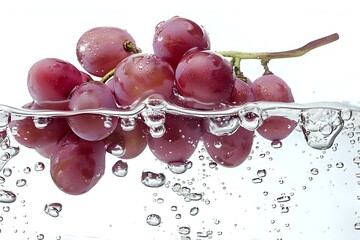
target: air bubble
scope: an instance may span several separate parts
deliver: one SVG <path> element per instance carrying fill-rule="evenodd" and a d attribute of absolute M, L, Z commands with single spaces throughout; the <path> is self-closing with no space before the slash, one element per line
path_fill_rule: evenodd
<path fill-rule="evenodd" d="M 275 140 L 271 142 L 271 146 L 275 149 L 278 149 L 282 147 L 282 142 L 279 140 Z"/>
<path fill-rule="evenodd" d="M 26 185 L 27 183 L 26 179 L 18 179 L 16 182 L 16 186 L 18 187 L 22 187 Z"/>
<path fill-rule="evenodd" d="M 44 240 L 45 237 L 44 234 L 38 234 L 37 236 L 37 240 Z"/>
<path fill-rule="evenodd" d="M 360 222 L 354 224 L 354 229 L 356 230 L 360 230 Z"/>
<path fill-rule="evenodd" d="M 106 116 L 105 119 L 104 123 L 104 127 L 108 129 L 112 128 L 113 124 L 112 122 L 112 118 L 108 116 Z"/>
<path fill-rule="evenodd" d="M 278 196 L 277 201 L 278 203 L 282 203 L 287 202 L 291 200 L 290 196 L 285 196 L 287 195 L 279 197 Z"/>
<path fill-rule="evenodd" d="M 45 168 L 45 164 L 41 162 L 36 162 L 34 167 L 35 171 L 40 172 L 38 171 L 43 171 Z"/>
<path fill-rule="evenodd" d="M 310 171 L 312 175 L 318 175 L 319 171 L 317 168 L 312 168 Z"/>
<path fill-rule="evenodd" d="M 134 117 L 131 117 L 127 118 L 122 118 L 121 121 L 121 126 L 124 131 L 129 131 L 133 130 L 136 126 L 136 119 Z"/>
<path fill-rule="evenodd" d="M 219 117 L 206 119 L 205 124 L 206 130 L 214 135 L 219 136 L 231 135 L 232 134 L 237 131 L 240 126 L 240 121 L 238 117 L 229 116 L 225 116 L 223 117 Z"/>
<path fill-rule="evenodd" d="M 163 186 L 165 183 L 166 178 L 164 174 L 162 173 L 156 173 L 148 171 L 143 171 L 141 177 L 141 181 L 145 186 L 155 188 Z"/>
<path fill-rule="evenodd" d="M 315 149 L 327 149 L 331 147 L 334 141 L 337 136 L 341 131 L 344 125 L 343 120 L 340 116 L 340 112 L 335 110 L 329 109 L 310 109 L 304 110 L 301 114 L 301 127 L 304 134 L 306 140 L 309 146 Z"/>
<path fill-rule="evenodd" d="M 262 183 L 263 179 L 262 181 L 262 178 L 253 178 L 252 181 L 254 184 Z"/>
<path fill-rule="evenodd" d="M 241 126 L 246 129 L 252 131 L 256 130 L 263 122 L 262 115 L 263 114 L 261 109 L 255 105 L 253 104 L 247 104 L 238 112 L 240 123 Z"/>
<path fill-rule="evenodd" d="M 117 160 L 119 161 L 115 162 L 112 168 L 112 171 L 115 176 L 120 177 L 125 177 L 127 175 L 128 171 L 128 164 L 125 162 L 121 160 Z"/>
<path fill-rule="evenodd" d="M 13 192 L 5 190 L 0 190 L 0 203 L 11 203 L 15 202 L 17 197 L 16 196 Z"/>
<path fill-rule="evenodd" d="M 163 125 L 159 125 L 161 126 L 155 126 L 157 127 L 150 126 L 149 132 L 151 136 L 155 138 L 159 138 L 163 136 L 165 134 L 166 130 L 165 126 Z"/>
<path fill-rule="evenodd" d="M 12 174 L 12 170 L 9 168 L 4 168 L 3 171 L 3 175 L 6 177 L 10 177 Z"/>
<path fill-rule="evenodd" d="M 194 207 L 190 209 L 190 215 L 193 216 L 197 215 L 199 212 L 199 208 L 198 207 Z"/>
<path fill-rule="evenodd" d="M 113 156 L 118 157 L 122 157 L 125 153 L 126 150 L 122 143 L 118 142 L 117 143 L 113 143 L 111 144 L 107 147 L 107 151 L 111 153 Z"/>
<path fill-rule="evenodd" d="M 191 230 L 190 227 L 188 227 L 182 226 L 184 227 L 180 227 L 178 230 L 178 232 L 182 235 L 186 235 L 190 234 Z"/>
<path fill-rule="evenodd" d="M 180 161 L 176 161 L 174 162 L 170 162 L 168 165 L 168 169 L 173 173 L 177 174 L 181 174 L 185 173 L 188 169 L 192 168 L 193 163 L 190 161 L 186 162 Z"/>
<path fill-rule="evenodd" d="M 267 174 L 266 170 L 264 169 L 260 170 L 257 171 L 257 176 L 261 178 L 265 177 Z"/>
<path fill-rule="evenodd" d="M 151 214 L 147 216 L 146 221 L 150 226 L 156 226 L 160 225 L 161 221 L 161 217 L 159 215 L 155 214 Z"/>
<path fill-rule="evenodd" d="M 48 127 L 48 125 L 50 121 L 50 119 L 41 117 L 34 117 L 33 120 L 34 126 L 38 129 L 44 129 L 47 125 Z"/>
<path fill-rule="evenodd" d="M 49 203 L 51 204 L 46 204 L 44 209 L 45 213 L 52 217 L 56 217 L 55 218 L 59 216 L 59 215 L 62 210 L 62 204 L 58 203 Z"/>

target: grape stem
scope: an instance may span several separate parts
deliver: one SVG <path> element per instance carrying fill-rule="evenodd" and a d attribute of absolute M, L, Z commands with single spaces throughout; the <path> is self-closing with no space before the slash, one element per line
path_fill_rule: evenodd
<path fill-rule="evenodd" d="M 271 59 L 282 58 L 288 58 L 297 57 L 301 56 L 314 49 L 330 43 L 335 41 L 339 39 L 339 35 L 336 33 L 330 35 L 311 41 L 303 46 L 299 48 L 291 50 L 276 52 L 249 52 L 227 51 L 219 51 L 218 53 L 224 56 L 224 57 L 228 57 L 232 58 L 231 64 L 234 66 L 235 74 L 243 80 L 247 78 L 243 74 L 240 70 L 240 60 L 247 59 L 257 59 L 261 60 L 261 63 L 264 68 L 264 74 L 272 74 L 268 67 L 268 64 Z"/>

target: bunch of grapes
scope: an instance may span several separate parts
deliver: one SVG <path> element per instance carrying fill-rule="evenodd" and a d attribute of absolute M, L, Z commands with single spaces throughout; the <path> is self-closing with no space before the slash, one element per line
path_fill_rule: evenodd
<path fill-rule="evenodd" d="M 22 107 L 37 110 L 65 110 L 72 111 L 104 109 L 108 110 L 127 109 L 133 108 L 143 101 L 153 96 L 182 107 L 205 110 L 221 109 L 225 106 L 233 106 L 255 101 L 267 101 L 290 102 L 294 101 L 290 88 L 282 79 L 271 73 L 266 74 L 252 82 L 246 81 L 237 75 L 231 62 L 221 54 L 210 49 L 210 37 L 203 27 L 188 19 L 178 16 L 159 23 L 155 28 L 153 40 L 153 53 L 144 53 L 138 48 L 134 39 L 126 30 L 115 27 L 96 27 L 85 32 L 79 39 L 76 46 L 77 58 L 84 70 L 78 69 L 70 63 L 60 59 L 50 58 L 39 60 L 30 68 L 27 81 L 29 92 L 33 101 Z M 253 145 L 254 132 L 240 126 L 230 134 L 217 135 L 208 130 L 209 119 L 199 117 L 178 115 L 165 113 L 165 133 L 160 137 L 151 135 L 141 115 L 136 117 L 133 129 L 124 128 L 121 117 L 107 116 L 94 113 L 87 113 L 61 117 L 55 117 L 48 119 L 37 119 L 29 117 L 11 122 L 12 131 L 17 141 L 26 147 L 35 149 L 43 156 L 50 159 L 50 173 L 55 184 L 63 191 L 69 194 L 82 194 L 94 187 L 104 174 L 106 153 L 110 153 L 122 159 L 131 159 L 141 154 L 147 146 L 157 159 L 169 164 L 185 164 L 197 147 L 199 142 L 203 141 L 205 148 L 215 162 L 226 167 L 234 167 L 240 165 L 248 156 Z M 260 135 L 272 141 L 283 140 L 295 127 L 297 122 L 281 117 L 268 117 L 257 130 Z"/>

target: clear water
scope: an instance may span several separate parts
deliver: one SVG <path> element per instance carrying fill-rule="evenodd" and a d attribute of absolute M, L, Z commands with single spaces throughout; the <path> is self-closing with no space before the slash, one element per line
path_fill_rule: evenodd
<path fill-rule="evenodd" d="M 0 105 L 0 170 L 0 239 L 150 239 L 178 240 L 201 239 L 246 239 L 250 240 L 271 239 L 350 239 L 359 239 L 360 235 L 360 125 L 360 108 L 358 104 L 327 102 L 296 104 L 259 102 L 210 112 L 179 108 L 158 100 L 150 100 L 129 111 L 114 111 L 104 110 L 73 112 L 33 111 Z M 49 162 L 34 151 L 20 146 L 12 139 L 11 132 L 7 127 L 9 121 L 32 115 L 39 128 L 46 126 L 47 118 L 95 112 L 107 116 L 107 120 L 112 117 L 121 117 L 123 128 L 131 130 L 136 116 L 141 114 L 154 137 L 160 137 L 164 132 L 165 112 L 211 118 L 209 130 L 216 134 L 230 134 L 240 126 L 253 130 L 268 116 L 284 116 L 298 121 L 298 126 L 292 134 L 281 142 L 271 142 L 256 134 L 252 151 L 247 160 L 237 168 L 225 168 L 212 161 L 201 144 L 185 166 L 167 165 L 157 160 L 148 149 L 137 158 L 125 161 L 118 157 L 123 149 L 118 149 L 107 156 L 107 167 L 104 177 L 90 192 L 79 196 L 65 195 L 53 185 L 49 172 Z"/>

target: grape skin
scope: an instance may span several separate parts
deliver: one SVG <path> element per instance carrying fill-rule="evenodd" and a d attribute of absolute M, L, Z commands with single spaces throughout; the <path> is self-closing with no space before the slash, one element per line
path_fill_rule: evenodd
<path fill-rule="evenodd" d="M 204 131 L 202 138 L 204 142 L 204 145 L 208 153 L 211 157 L 216 163 L 226 167 L 234 167 L 238 166 L 246 160 L 250 153 L 252 148 L 254 136 L 254 132 L 244 129 L 246 128 L 239 127 L 239 129 L 230 135 L 218 136 L 212 134 L 206 131 Z"/>
<path fill-rule="evenodd" d="M 290 88 L 284 80 L 277 76 L 273 74 L 267 74 L 269 75 L 264 75 L 255 80 L 251 85 L 251 87 L 254 93 L 256 101 L 285 102 L 295 102 Z M 286 138 L 294 129 L 297 125 L 297 122 L 284 117 L 272 116 L 266 119 L 265 119 L 261 126 L 256 130 L 260 135 L 266 139 L 273 141 L 278 141 Z"/>
<path fill-rule="evenodd" d="M 80 85 L 75 88 L 71 95 L 69 105 L 69 109 L 75 111 L 79 110 L 92 109 L 116 109 L 117 107 L 115 100 L 112 94 L 111 90 L 106 84 L 99 82 L 91 81 L 93 82 L 87 82 Z M 108 136 L 113 132 L 116 127 L 118 122 L 118 118 L 114 117 L 110 117 L 110 126 L 106 128 L 105 123 L 106 119 L 105 116 L 93 114 L 83 114 L 81 115 L 72 116 L 67 118 L 69 124 L 74 133 L 83 139 L 90 141 L 102 140 Z"/>
<path fill-rule="evenodd" d="M 206 105 L 213 104 L 215 105 L 229 100 L 235 83 L 233 76 L 233 69 L 229 62 L 219 54 L 208 50 L 199 51 L 197 50 L 191 50 L 185 54 L 177 66 L 175 74 L 176 78 L 175 86 L 177 91 L 182 97 L 187 98 L 194 99 Z"/>
<path fill-rule="evenodd" d="M 95 186 L 104 174 L 105 168 L 105 146 L 104 141 L 87 141 L 77 137 L 74 133 L 70 133 L 60 140 L 50 158 L 50 173 L 53 180 L 57 187 L 64 192 L 73 195 L 78 195 L 87 192 Z"/>
<path fill-rule="evenodd" d="M 201 123 L 199 119 L 179 116 L 178 115 L 166 114 L 166 118 L 165 125 L 166 131 L 164 135 L 159 138 L 155 138 L 148 134 L 147 139 L 149 148 L 158 159 L 166 163 L 172 163 L 187 162 L 194 152 L 196 148 L 201 137 Z"/>
<path fill-rule="evenodd" d="M 60 59 L 52 58 L 47 58 L 40 60 L 33 64 L 28 73 L 27 83 L 29 92 L 33 99 L 40 104 L 44 101 L 62 101 L 67 99 L 70 93 L 74 87 L 82 83 L 82 77 L 80 71 L 76 67 L 69 63 Z"/>
<path fill-rule="evenodd" d="M 156 26 L 153 41 L 153 49 L 155 54 L 170 64 L 175 71 L 177 65 L 185 53 L 192 48 L 196 48 L 200 50 L 210 50 L 210 40 L 208 34 L 205 29 L 194 22 L 188 19 L 177 16 L 171 18 L 166 21 L 162 21 Z"/>
<path fill-rule="evenodd" d="M 114 75 L 114 83 L 115 95 L 118 103 L 122 106 L 132 106 L 152 95 L 159 95 L 166 100 L 172 95 L 173 87 L 175 80 L 174 72 L 169 64 L 165 62 L 154 54 L 135 54 L 126 58 L 117 65 Z"/>
<path fill-rule="evenodd" d="M 126 57 L 134 53 L 133 52 L 129 52 L 124 49 L 123 45 L 126 40 L 130 40 L 135 46 L 135 40 L 126 30 L 115 27 L 95 27 L 85 32 L 79 39 L 76 46 L 76 52 L 78 60 L 85 70 L 91 74 L 99 77 L 103 77 L 106 74 L 111 70 L 114 69 L 119 62 Z"/>

